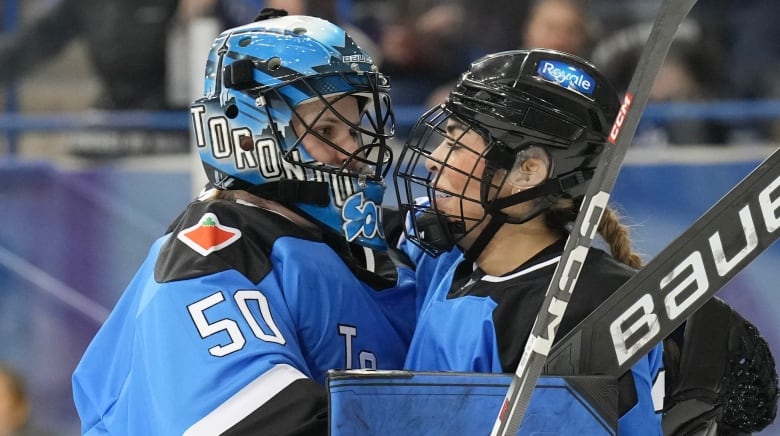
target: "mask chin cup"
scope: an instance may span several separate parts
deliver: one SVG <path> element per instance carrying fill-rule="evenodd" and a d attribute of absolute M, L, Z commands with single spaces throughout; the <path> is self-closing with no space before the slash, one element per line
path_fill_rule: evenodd
<path fill-rule="evenodd" d="M 442 216 L 430 210 L 424 210 L 415 219 L 417 235 L 418 239 L 427 246 L 436 251 L 442 252 L 450 250 L 454 245 L 456 240 L 465 235 L 465 228 L 463 223 L 456 223 L 448 221 Z"/>

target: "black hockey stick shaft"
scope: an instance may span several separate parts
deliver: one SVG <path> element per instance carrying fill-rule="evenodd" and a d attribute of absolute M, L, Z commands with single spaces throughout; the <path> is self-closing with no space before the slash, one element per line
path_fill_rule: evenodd
<path fill-rule="evenodd" d="M 515 435 L 520 426 L 538 378 L 542 371 L 559 325 L 589 249 L 628 148 L 633 138 L 648 99 L 650 90 L 657 74 L 664 61 L 677 29 L 697 0 L 664 0 L 658 13 L 646 45 L 642 52 L 619 113 L 612 127 L 607 144 L 583 200 L 582 206 L 569 237 L 527 341 L 525 348 L 491 432 L 491 436 Z"/>
<path fill-rule="evenodd" d="M 716 203 L 687 230 L 678 237 L 641 270 L 556 344 L 549 356 L 546 371 L 551 374 L 597 373 L 617 376 L 621 375 L 700 308 L 739 272 L 780 237 L 780 149 L 778 149 Z"/>

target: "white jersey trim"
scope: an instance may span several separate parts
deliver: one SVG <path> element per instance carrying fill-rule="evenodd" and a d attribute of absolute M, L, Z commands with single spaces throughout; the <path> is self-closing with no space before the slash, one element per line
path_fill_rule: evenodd
<path fill-rule="evenodd" d="M 374 255 L 373 250 L 367 247 L 363 247 L 365 258 L 365 264 L 366 262 L 365 268 L 370 272 L 375 273 L 376 267 L 375 259 Z"/>
<path fill-rule="evenodd" d="M 528 268 L 506 276 L 499 276 L 485 275 L 479 279 L 490 282 L 501 282 L 514 279 L 514 278 L 522 276 L 538 270 L 557 263 L 560 260 L 561 256 L 558 256 Z"/>
<path fill-rule="evenodd" d="M 665 388 L 665 369 L 661 369 L 656 379 L 653 384 L 651 391 L 651 395 L 656 413 L 662 413 L 664 408 Z"/>
<path fill-rule="evenodd" d="M 243 388 L 207 415 L 187 429 L 182 435 L 187 436 L 193 436 L 221 434 L 245 418 L 251 413 L 295 381 L 306 377 L 303 373 L 289 365 L 283 364 L 275 366 Z"/>

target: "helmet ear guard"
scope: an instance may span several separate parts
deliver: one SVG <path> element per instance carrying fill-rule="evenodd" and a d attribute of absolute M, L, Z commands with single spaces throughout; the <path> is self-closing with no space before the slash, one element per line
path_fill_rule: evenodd
<path fill-rule="evenodd" d="M 548 178 L 550 174 L 551 162 L 549 155 L 542 147 L 532 145 L 523 149 L 516 154 L 514 163 L 507 177 L 507 182 L 512 185 L 516 191 L 525 190 L 538 185 Z"/>

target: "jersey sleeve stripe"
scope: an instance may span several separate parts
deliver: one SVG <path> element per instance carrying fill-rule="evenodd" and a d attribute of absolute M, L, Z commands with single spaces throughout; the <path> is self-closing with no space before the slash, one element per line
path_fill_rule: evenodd
<path fill-rule="evenodd" d="M 185 431 L 183 436 L 192 436 L 221 434 L 249 415 L 295 381 L 306 377 L 303 373 L 289 365 L 281 364 L 275 366 L 253 381 Z"/>
<path fill-rule="evenodd" d="M 556 264 L 560 260 L 561 256 L 557 256 L 553 258 L 528 268 L 506 276 L 494 276 L 486 275 L 481 278 L 481 280 L 491 282 L 501 282 L 511 280 L 517 277 L 529 274 L 540 269 Z"/>

